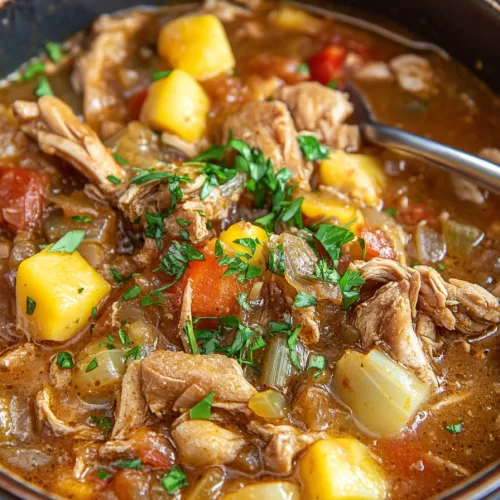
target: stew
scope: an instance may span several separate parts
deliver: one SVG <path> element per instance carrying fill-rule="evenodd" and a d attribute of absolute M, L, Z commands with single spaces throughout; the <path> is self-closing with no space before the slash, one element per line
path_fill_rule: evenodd
<path fill-rule="evenodd" d="M 421 45 L 398 27 L 390 26 L 397 39 L 335 12 L 313 13 L 288 4 L 210 0 L 202 6 L 170 6 L 159 10 L 139 9 L 99 17 L 88 30 L 62 43 L 48 42 L 45 53 L 2 81 L 0 97 L 0 464 L 11 473 L 64 498 L 133 499 L 137 498 L 319 500 L 344 499 L 424 499 L 455 485 L 500 457 L 500 353 L 497 330 L 500 319 L 500 231 L 498 198 L 466 180 L 440 172 L 434 166 L 362 143 L 345 84 L 350 80 L 364 93 L 379 120 L 480 155 L 500 164 L 500 101 L 489 89 L 432 45 Z"/>

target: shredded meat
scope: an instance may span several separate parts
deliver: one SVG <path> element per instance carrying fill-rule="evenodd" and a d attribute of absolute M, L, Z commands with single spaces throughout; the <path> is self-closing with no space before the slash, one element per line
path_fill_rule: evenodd
<path fill-rule="evenodd" d="M 71 164 L 110 198 L 115 199 L 122 193 L 127 184 L 128 171 L 116 162 L 89 125 L 79 121 L 69 106 L 56 97 L 49 96 L 40 98 L 37 102 L 15 101 L 12 106 L 14 112 L 20 123 L 21 130 L 37 142 L 39 147 L 45 154 L 58 156 Z M 110 181 L 110 177 L 116 177 L 124 181 L 117 185 Z"/>
<path fill-rule="evenodd" d="M 181 462 L 189 466 L 196 467 L 202 467 L 229 464 L 234 461 L 237 457 L 242 448 L 246 445 L 245 437 L 241 434 L 224 428 L 210 421 L 204 420 L 187 420 L 175 427 L 172 432 L 172 436 L 178 448 Z"/>
<path fill-rule="evenodd" d="M 296 127 L 300 134 L 314 133 L 320 141 L 333 147 L 340 148 L 342 143 L 343 149 L 356 150 L 359 146 L 359 135 L 356 127 L 350 126 L 346 128 L 342 124 L 353 113 L 353 108 L 346 93 L 332 89 L 315 82 L 303 82 L 295 85 L 282 87 L 275 94 L 275 98 L 285 103 L 289 109 Z"/>
<path fill-rule="evenodd" d="M 267 445 L 263 452 L 264 465 L 270 471 L 282 474 L 289 474 L 292 470 L 294 458 L 304 449 L 311 444 L 318 440 L 328 438 L 327 434 L 323 432 L 303 432 L 297 428 L 290 425 L 285 425 L 263 424 L 255 420 L 249 423 L 247 427 L 250 432 L 257 435 L 265 441 Z"/>
<path fill-rule="evenodd" d="M 83 54 L 76 62 L 76 74 L 73 80 L 78 80 L 78 86 L 83 92 L 83 106 L 85 119 L 93 129 L 97 131 L 100 137 L 105 138 L 109 137 L 124 127 L 128 118 L 128 108 L 127 103 L 123 96 L 123 90 L 117 86 L 116 72 L 121 69 L 130 58 L 134 36 L 145 25 L 149 17 L 144 13 L 134 11 L 121 18 L 102 16 L 93 24 L 93 32 L 94 38 L 88 51 Z"/>
<path fill-rule="evenodd" d="M 271 102 L 262 101 L 248 103 L 238 112 L 229 116 L 224 125 L 224 143 L 228 140 L 232 132 L 233 137 L 244 141 L 252 147 L 260 149 L 266 158 L 271 158 L 276 172 L 286 166 L 291 172 L 295 183 L 304 189 L 309 189 L 309 180 L 311 173 L 311 167 L 305 163 L 301 154 L 296 137 L 297 133 L 291 116 L 284 103 L 275 101 Z"/>
<path fill-rule="evenodd" d="M 316 314 L 316 310 L 315 306 L 310 306 L 301 308 L 292 307 L 292 320 L 294 325 L 301 325 L 300 336 L 301 340 L 308 344 L 310 344 L 318 342 L 320 338 L 319 322 Z"/>
<path fill-rule="evenodd" d="M 393 58 L 389 63 L 389 67 L 395 74 L 398 83 L 401 88 L 406 91 L 417 95 L 423 98 L 429 97 L 437 92 L 436 79 L 428 60 L 414 54 L 405 54 Z"/>
<path fill-rule="evenodd" d="M 62 368 L 57 362 L 57 356 L 54 356 L 51 362 L 49 372 L 49 379 L 53 387 L 59 390 L 62 390 L 68 388 L 71 382 L 72 375 L 71 370 L 66 368 Z M 69 352 L 70 356 L 73 353 Z"/>

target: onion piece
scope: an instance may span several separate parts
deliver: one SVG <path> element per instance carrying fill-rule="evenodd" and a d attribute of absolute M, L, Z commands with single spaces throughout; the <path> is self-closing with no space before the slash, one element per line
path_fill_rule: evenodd
<path fill-rule="evenodd" d="M 257 415 L 267 420 L 282 419 L 288 415 L 289 411 L 289 405 L 287 399 L 279 392 L 272 390 L 267 390 L 265 391 L 256 393 L 248 402 L 248 407 Z"/>
<path fill-rule="evenodd" d="M 427 399 L 429 392 L 429 387 L 418 379 L 412 372 L 395 363 L 389 356 L 374 348 L 367 355 L 351 350 L 346 351 L 337 364 L 334 379 L 334 388 L 341 401 L 351 409 L 354 419 L 360 428 L 369 434 L 384 437 L 396 436 L 408 423 L 422 403 Z"/>
<path fill-rule="evenodd" d="M 444 236 L 425 225 L 418 225 L 414 232 L 416 252 L 418 260 L 423 263 L 436 263 L 441 261 L 445 257 L 447 248 Z"/>
<path fill-rule="evenodd" d="M 449 253 L 456 256 L 461 257 L 467 256 L 472 250 L 476 246 L 484 239 L 484 232 L 475 226 L 468 224 L 463 224 L 453 220 L 449 219 L 444 222 L 443 228 L 443 232 L 447 247 Z"/>
<path fill-rule="evenodd" d="M 203 472 L 202 476 L 194 484 L 187 493 L 186 500 L 211 500 L 217 497 L 224 484 L 225 473 L 220 467 L 211 467 Z"/>
<path fill-rule="evenodd" d="M 287 384 L 288 380 L 294 369 L 291 363 L 290 354 L 286 338 L 282 336 L 279 336 L 272 339 L 267 350 L 264 362 L 261 379 L 263 384 L 268 387 L 284 388 Z"/>

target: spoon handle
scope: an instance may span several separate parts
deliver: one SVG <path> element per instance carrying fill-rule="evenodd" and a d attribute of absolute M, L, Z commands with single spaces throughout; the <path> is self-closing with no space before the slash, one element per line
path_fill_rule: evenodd
<path fill-rule="evenodd" d="M 431 161 L 452 174 L 458 174 L 489 190 L 500 193 L 500 166 L 476 156 L 400 129 L 376 123 L 365 123 L 360 126 L 362 136 L 369 142 L 384 147 L 405 152 Z"/>

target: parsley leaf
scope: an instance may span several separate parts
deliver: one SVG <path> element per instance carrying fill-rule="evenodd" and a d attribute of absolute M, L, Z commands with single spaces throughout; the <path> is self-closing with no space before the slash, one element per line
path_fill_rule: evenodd
<path fill-rule="evenodd" d="M 75 215 L 77 216 L 72 216 L 71 219 L 76 222 L 83 223 L 88 223 L 92 222 L 92 218 L 85 216 L 81 216 Z"/>
<path fill-rule="evenodd" d="M 56 361 L 57 363 L 61 368 L 70 369 L 74 368 L 75 364 L 71 354 L 68 352 L 62 351 L 64 352 L 59 352 L 57 355 Z"/>
<path fill-rule="evenodd" d="M 461 433 L 464 425 L 463 422 L 461 422 L 454 424 L 446 425 L 445 428 L 448 432 L 455 434 Z"/>
<path fill-rule="evenodd" d="M 198 354 L 198 347 L 196 337 L 194 332 L 193 325 L 191 320 L 188 320 L 185 325 L 184 330 L 186 334 L 191 351 L 194 354 Z"/>
<path fill-rule="evenodd" d="M 351 231 L 343 227 L 330 225 L 331 224 L 320 224 L 314 236 L 322 245 L 325 249 L 330 257 L 335 263 L 340 257 L 340 248 L 347 243 L 355 239 L 355 235 Z"/>
<path fill-rule="evenodd" d="M 148 225 L 145 231 L 145 236 L 151 238 L 155 239 L 158 250 L 161 250 L 162 242 L 162 238 L 164 234 L 164 218 L 168 215 L 161 213 L 144 213 L 144 216 Z"/>
<path fill-rule="evenodd" d="M 299 73 L 307 75 L 310 75 L 310 71 L 309 67 L 307 63 L 300 63 L 296 68 L 296 72 Z"/>
<path fill-rule="evenodd" d="M 122 284 L 124 281 L 124 279 L 120 274 L 117 269 L 113 268 L 109 268 L 110 273 L 114 279 L 118 284 Z"/>
<path fill-rule="evenodd" d="M 89 418 L 89 423 L 94 424 L 100 428 L 100 432 L 104 435 L 108 434 L 112 427 L 112 422 L 110 417 L 103 417 L 102 419 L 97 416 L 94 415 Z"/>
<path fill-rule="evenodd" d="M 349 308 L 360 296 L 360 292 L 359 287 L 365 283 L 359 271 L 350 271 L 348 268 L 340 279 L 338 283 L 342 294 L 343 299 L 342 304 L 342 309 L 345 310 Z"/>
<path fill-rule="evenodd" d="M 302 308 L 316 305 L 317 301 L 315 297 L 309 294 L 302 291 L 299 291 L 295 299 L 293 306 L 297 308 Z"/>
<path fill-rule="evenodd" d="M 257 246 L 260 242 L 258 238 L 252 239 L 254 238 L 241 238 L 239 239 L 233 240 L 234 243 L 241 245 L 249 249 L 252 255 L 254 255 L 256 250 Z"/>
<path fill-rule="evenodd" d="M 396 217 L 397 215 L 397 208 L 393 207 L 389 207 L 391 208 L 384 209 L 384 212 L 391 216 L 392 217 Z"/>
<path fill-rule="evenodd" d="M 162 71 L 153 71 L 152 76 L 152 80 L 153 82 L 167 77 L 172 73 L 172 70 L 166 70 Z"/>
<path fill-rule="evenodd" d="M 113 472 L 109 471 L 102 467 L 99 467 L 97 470 L 98 476 L 100 480 L 106 480 L 111 478 L 114 476 Z"/>
<path fill-rule="evenodd" d="M 34 312 L 36 308 L 36 304 L 37 305 L 35 300 L 28 296 L 27 295 L 26 302 L 26 314 L 28 315 L 32 315 Z"/>
<path fill-rule="evenodd" d="M 118 333 L 119 338 L 121 342 L 124 346 L 129 347 L 132 345 L 132 341 L 130 338 L 122 328 L 119 328 Z"/>
<path fill-rule="evenodd" d="M 121 297 L 121 301 L 125 302 L 128 301 L 132 300 L 139 296 L 141 292 L 141 287 L 137 284 L 135 284 L 126 291 Z"/>
<path fill-rule="evenodd" d="M 314 136 L 308 135 L 296 136 L 300 147 L 306 158 L 311 161 L 314 161 L 328 158 L 329 152 L 329 148 L 320 144 L 320 143 Z"/>
<path fill-rule="evenodd" d="M 446 268 L 443 262 L 438 262 L 437 265 L 438 270 L 441 272 L 445 271 Z"/>
<path fill-rule="evenodd" d="M 181 227 L 187 227 L 191 225 L 191 222 L 185 219 L 181 218 L 177 218 L 176 221 Z"/>
<path fill-rule="evenodd" d="M 219 266 L 227 266 L 227 268 L 220 277 L 236 275 L 236 279 L 241 283 L 252 279 L 262 275 L 262 269 L 256 266 L 254 266 L 243 260 L 240 256 L 241 255 L 248 259 L 248 254 L 238 254 L 231 256 L 223 253 L 222 245 L 216 243 L 216 258 L 222 252 L 223 256 L 218 263 Z"/>
<path fill-rule="evenodd" d="M 37 86 L 34 91 L 34 95 L 37 97 L 49 96 L 53 96 L 54 94 L 50 84 L 48 80 L 45 76 L 40 76 Z"/>
<path fill-rule="evenodd" d="M 137 168 L 133 168 L 132 170 L 137 174 L 129 181 L 133 184 L 141 184 L 157 180 L 161 180 L 166 183 L 185 182 L 193 182 L 188 176 L 183 175 L 179 176 L 169 172 L 154 170 L 141 169 Z"/>
<path fill-rule="evenodd" d="M 141 346 L 136 346 L 131 349 L 125 353 L 124 358 L 125 362 L 129 362 L 129 359 L 137 360 L 141 359 L 142 355 L 142 350 Z"/>
<path fill-rule="evenodd" d="M 37 61 L 30 64 L 25 71 L 21 74 L 21 81 L 26 82 L 32 80 L 36 77 L 43 74 L 45 71 L 45 63 L 42 61 Z"/>
<path fill-rule="evenodd" d="M 121 183 L 123 181 L 117 177 L 113 175 L 108 175 L 107 178 L 112 184 L 117 185 Z"/>
<path fill-rule="evenodd" d="M 336 89 L 338 86 L 338 80 L 334 78 L 327 83 L 327 87 L 328 87 L 332 89 Z"/>
<path fill-rule="evenodd" d="M 122 156 L 117 153 L 112 153 L 112 156 L 119 164 L 124 165 L 128 165 L 128 161 Z"/>
<path fill-rule="evenodd" d="M 287 342 L 288 347 L 290 352 L 290 357 L 292 364 L 298 371 L 303 370 L 298 360 L 297 354 L 297 350 L 298 336 L 301 330 L 301 326 L 296 326 L 291 332 L 288 337 Z"/>
<path fill-rule="evenodd" d="M 310 356 L 309 361 L 307 366 L 307 370 L 313 369 L 316 370 L 314 374 L 314 377 L 319 377 L 319 376 L 322 370 L 323 371 L 326 366 L 326 358 L 322 355 L 318 354 L 314 354 Z"/>
<path fill-rule="evenodd" d="M 184 487 L 188 486 L 188 482 L 187 477 L 179 466 L 174 466 L 169 472 L 162 477 L 161 482 L 164 489 L 171 495 L 176 493 L 180 489 Z"/>
<path fill-rule="evenodd" d="M 248 296 L 248 292 L 242 292 L 237 298 L 237 300 L 241 307 L 243 311 L 252 311 L 252 307 L 250 305 L 247 300 Z"/>
<path fill-rule="evenodd" d="M 86 234 L 85 230 L 73 230 L 68 232 L 64 235 L 55 243 L 48 249 L 48 252 L 60 252 L 73 254 L 77 250 Z"/>
<path fill-rule="evenodd" d="M 52 62 L 56 64 L 60 62 L 63 56 L 62 52 L 62 48 L 60 44 L 52 42 L 48 42 L 45 46 L 45 50 L 47 53 Z"/>
<path fill-rule="evenodd" d="M 284 245 L 280 244 L 273 248 L 269 248 L 269 269 L 271 272 L 280 276 L 284 276 L 285 267 Z"/>
<path fill-rule="evenodd" d="M 85 370 L 86 374 L 87 373 L 94 370 L 95 369 L 99 366 L 98 363 L 97 358 L 93 358 L 87 366 Z"/>
<path fill-rule="evenodd" d="M 122 469 L 142 469 L 142 463 L 140 458 L 134 458 L 130 460 L 122 459 L 120 459 L 110 464 L 114 467 Z"/>
<path fill-rule="evenodd" d="M 191 419 L 199 419 L 210 420 L 211 413 L 211 409 L 215 393 L 212 390 L 208 395 L 196 404 L 191 408 L 189 414 Z"/>

